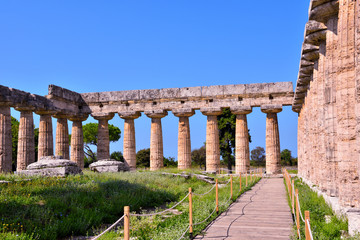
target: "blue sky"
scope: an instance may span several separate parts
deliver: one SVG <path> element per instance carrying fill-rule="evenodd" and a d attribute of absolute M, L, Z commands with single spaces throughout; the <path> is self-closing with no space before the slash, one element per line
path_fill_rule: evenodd
<path fill-rule="evenodd" d="M 295 87 L 299 63 L 304 28 L 307 18 L 309 1 L 257 1 L 171 0 L 81 1 L 35 1 L 0 1 L 0 84 L 41 95 L 47 95 L 47 85 L 54 84 L 78 92 L 88 92 L 199 86 L 287 81 L 292 81 Z M 278 115 L 279 121 L 281 149 L 288 148 L 297 156 L 297 114 L 291 111 L 291 107 L 286 107 Z M 250 145 L 250 149 L 260 146 L 265 147 L 265 114 L 256 107 L 248 117 L 248 123 L 253 141 Z M 178 119 L 170 113 L 163 121 L 164 147 L 164 155 L 177 158 L 177 129 Z M 190 117 L 192 148 L 200 148 L 205 140 L 206 126 L 206 118 L 197 110 L 195 116 Z M 150 119 L 144 115 L 135 121 L 137 149 L 149 148 L 150 140 Z M 117 115 L 109 122 L 123 129 L 123 121 Z M 111 144 L 111 151 L 122 151 L 122 137 L 119 142 Z M 13 116 L 18 118 L 20 114 L 12 109 Z M 39 117 L 35 115 L 35 123 L 38 127 Z M 96 122 L 90 116 L 87 122 Z"/>

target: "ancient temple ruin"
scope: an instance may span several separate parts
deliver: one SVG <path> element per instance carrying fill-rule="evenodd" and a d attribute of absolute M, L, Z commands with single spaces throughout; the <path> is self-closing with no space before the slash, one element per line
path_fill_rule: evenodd
<path fill-rule="evenodd" d="M 131 169 L 136 169 L 136 145 L 134 121 L 143 113 L 151 119 L 150 158 L 150 170 L 157 170 L 163 167 L 163 138 L 161 119 L 167 116 L 168 111 L 172 111 L 175 116 L 179 117 L 178 152 L 178 165 L 179 169 L 191 168 L 191 149 L 189 117 L 195 114 L 194 110 L 199 110 L 207 117 L 206 144 L 206 163 L 207 171 L 218 172 L 220 168 L 220 151 L 217 118 L 222 112 L 222 108 L 229 108 L 236 116 L 236 173 L 248 172 L 250 167 L 249 154 L 249 141 L 246 115 L 251 113 L 253 107 L 260 107 L 267 117 L 266 124 L 266 144 L 267 160 L 266 169 L 268 173 L 280 173 L 280 146 L 277 113 L 281 111 L 283 106 L 291 106 L 293 99 L 293 87 L 291 82 L 227 85 L 200 87 L 174 88 L 88 93 L 78 93 L 50 84 L 48 95 L 43 97 L 0 85 L 0 172 L 10 172 L 12 148 L 11 143 L 11 127 L 10 106 L 20 111 L 19 141 L 18 145 L 17 170 L 25 170 L 29 164 L 35 162 L 33 126 L 33 113 L 40 114 L 38 157 L 53 155 L 58 155 L 75 162 L 83 169 L 84 162 L 82 123 L 90 116 L 99 121 L 97 155 L 99 159 L 106 159 L 110 158 L 108 123 L 116 114 L 124 120 L 123 146 L 123 157 Z M 52 117 L 57 118 L 55 145 L 55 154 L 53 148 Z M 72 121 L 71 152 L 69 154 L 68 120 Z"/>

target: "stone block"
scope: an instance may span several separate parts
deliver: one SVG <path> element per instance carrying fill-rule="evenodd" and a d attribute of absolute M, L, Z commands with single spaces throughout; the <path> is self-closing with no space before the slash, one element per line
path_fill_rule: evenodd
<path fill-rule="evenodd" d="M 158 89 L 148 89 L 146 90 L 139 90 L 140 94 L 140 100 L 150 100 L 159 99 L 160 97 L 160 90 Z"/>
<path fill-rule="evenodd" d="M 179 98 L 180 94 L 180 88 L 163 88 L 165 89 L 160 89 L 159 94 L 160 92 L 160 98 L 163 99 L 172 99 Z"/>
<path fill-rule="evenodd" d="M 223 86 L 224 94 L 225 95 L 241 95 L 245 94 L 245 85 L 243 84 L 235 84 L 233 85 L 225 85 Z"/>
<path fill-rule="evenodd" d="M 130 170 L 129 166 L 125 163 L 118 161 L 110 159 L 104 159 L 93 163 L 89 165 L 90 170 L 101 173 L 104 172 L 115 172 L 130 171 Z"/>
<path fill-rule="evenodd" d="M 201 91 L 202 97 L 213 97 L 220 96 L 224 95 L 224 86 L 222 85 L 216 85 L 212 86 L 206 86 L 202 87 L 202 93 Z"/>
<path fill-rule="evenodd" d="M 179 91 L 180 91 L 179 93 L 179 97 L 182 98 L 196 98 L 196 97 L 200 98 L 201 96 L 201 87 L 188 87 L 184 88 L 180 88 Z"/>

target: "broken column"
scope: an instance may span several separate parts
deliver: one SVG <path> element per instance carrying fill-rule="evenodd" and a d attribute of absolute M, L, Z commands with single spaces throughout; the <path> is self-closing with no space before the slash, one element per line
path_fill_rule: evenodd
<path fill-rule="evenodd" d="M 68 123 L 67 116 L 59 114 L 57 114 L 53 117 L 57 118 L 56 135 L 55 151 L 55 155 L 64 157 L 62 158 L 64 159 L 70 159 L 69 154 L 69 136 Z"/>
<path fill-rule="evenodd" d="M 194 110 L 190 109 L 175 109 L 174 108 L 173 113 L 176 117 L 179 117 L 178 136 L 178 169 L 186 169 L 191 168 L 191 147 L 190 130 L 189 117 L 193 116 L 195 114 Z"/>
<path fill-rule="evenodd" d="M 5 105 L 0 105 L 0 173 L 4 173 L 11 172 L 12 170 L 12 145 L 11 124 L 11 118 L 10 107 Z"/>
<path fill-rule="evenodd" d="M 25 170 L 27 166 L 35 161 L 35 148 L 34 135 L 33 112 L 33 108 L 22 107 L 20 108 L 16 108 L 16 110 L 20 111 L 20 120 L 18 137 L 18 141 L 17 164 L 17 171 L 21 170 Z"/>
<path fill-rule="evenodd" d="M 88 116 L 84 116 L 81 115 L 77 116 L 73 116 L 69 119 L 73 122 L 71 136 L 71 161 L 76 162 L 78 166 L 82 169 L 84 168 L 84 146 L 83 135 L 82 122 L 86 120 Z"/>
<path fill-rule="evenodd" d="M 276 174 L 281 172 L 280 159 L 280 147 L 279 130 L 278 126 L 277 113 L 282 111 L 282 105 L 261 105 L 261 111 L 267 114 L 266 119 L 266 174 Z"/>
<path fill-rule="evenodd" d="M 218 172 L 220 169 L 220 155 L 219 134 L 217 116 L 222 114 L 221 108 L 201 108 L 200 110 L 203 114 L 207 116 L 206 140 L 206 171 L 211 172 Z"/>
<path fill-rule="evenodd" d="M 250 165 L 249 142 L 249 136 L 247 122 L 247 116 L 245 116 L 253 111 L 250 105 L 245 107 L 239 107 L 231 108 L 231 112 L 236 115 L 236 122 L 235 145 L 235 168 L 236 174 L 247 173 L 250 169 Z"/>
<path fill-rule="evenodd" d="M 39 161 L 41 157 L 49 156 L 53 156 L 54 155 L 53 146 L 53 136 L 52 119 L 51 114 L 54 114 L 54 112 L 44 111 L 35 111 L 37 112 L 35 113 L 40 115 L 39 129 L 38 150 L 38 159 Z"/>
<path fill-rule="evenodd" d="M 110 145 L 109 134 L 108 121 L 112 119 L 114 115 L 113 113 L 105 114 L 97 113 L 99 114 L 92 114 L 93 118 L 99 121 L 98 125 L 98 129 L 97 150 L 97 160 L 108 159 L 110 159 Z"/>
<path fill-rule="evenodd" d="M 163 140 L 162 133 L 161 118 L 167 116 L 167 111 L 163 110 L 154 110 L 152 111 L 145 111 L 146 115 L 151 118 L 151 127 L 150 148 L 150 170 L 157 170 L 163 167 Z"/>
<path fill-rule="evenodd" d="M 124 124 L 123 143 L 123 156 L 125 161 L 130 168 L 130 170 L 135 170 L 136 168 L 136 148 L 135 131 L 135 127 L 134 120 L 141 116 L 141 114 L 142 113 L 133 111 L 134 112 L 123 112 L 119 113 L 120 117 L 125 120 Z"/>

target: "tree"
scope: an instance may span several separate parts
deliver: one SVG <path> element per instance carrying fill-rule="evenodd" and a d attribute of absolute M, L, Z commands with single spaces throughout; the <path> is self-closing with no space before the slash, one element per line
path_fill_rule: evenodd
<path fill-rule="evenodd" d="M 289 149 L 285 149 L 281 151 L 281 160 L 280 162 L 281 166 L 292 166 L 297 165 L 297 158 L 293 158 L 290 150 Z"/>
<path fill-rule="evenodd" d="M 89 163 L 96 161 L 96 153 L 91 150 L 90 145 L 93 145 L 97 146 L 98 140 L 98 123 L 88 123 L 84 125 L 83 126 L 83 130 L 84 148 L 84 152 L 87 159 Z M 121 136 L 121 130 L 117 127 L 111 124 L 108 125 L 109 131 L 109 141 L 111 142 L 115 142 L 119 140 Z"/>
<path fill-rule="evenodd" d="M 177 165 L 177 160 L 176 162 L 174 157 L 167 157 L 169 158 L 164 157 L 163 159 L 165 160 L 163 162 L 165 167 L 176 167 Z"/>
<path fill-rule="evenodd" d="M 206 150 L 205 145 L 201 147 L 202 148 L 192 150 L 191 155 L 192 162 L 197 165 L 201 168 L 202 165 L 204 165 L 204 169 L 206 170 Z"/>
<path fill-rule="evenodd" d="M 265 160 L 266 156 L 265 155 L 265 151 L 263 147 L 257 146 L 256 148 L 251 151 L 251 164 L 255 166 L 264 166 L 265 164 Z"/>
<path fill-rule="evenodd" d="M 228 165 L 228 169 L 231 170 L 232 166 L 235 162 L 235 143 L 236 121 L 236 115 L 231 113 L 230 109 L 227 108 L 222 110 L 222 114 L 217 117 L 218 119 L 219 138 L 220 142 L 220 154 L 225 163 Z M 249 141 L 251 143 L 250 129 L 248 129 Z"/>
<path fill-rule="evenodd" d="M 136 165 L 139 167 L 150 167 L 150 148 L 146 149 L 143 149 L 138 151 L 136 155 Z"/>
<path fill-rule="evenodd" d="M 115 151 L 111 153 L 110 158 L 118 161 L 124 162 L 124 158 L 122 152 L 120 151 Z"/>

